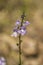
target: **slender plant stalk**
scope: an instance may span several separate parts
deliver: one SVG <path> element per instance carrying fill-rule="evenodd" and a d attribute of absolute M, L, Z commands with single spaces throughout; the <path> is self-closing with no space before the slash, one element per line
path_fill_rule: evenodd
<path fill-rule="evenodd" d="M 19 65 L 23 65 L 21 63 L 21 42 L 22 42 L 21 38 L 21 34 L 19 34 Z M 23 11 L 23 15 L 21 17 L 22 19 L 20 28 L 21 26 L 22 28 L 23 21 L 25 16 Z"/>
<path fill-rule="evenodd" d="M 23 36 L 24 34 L 26 34 L 26 26 L 30 24 L 28 21 L 24 21 L 24 18 L 25 18 L 25 12 L 23 12 L 23 14 L 21 15 L 21 21 L 19 21 L 19 20 L 16 22 L 16 25 L 17 27 L 14 28 L 13 33 L 11 36 L 17 37 L 18 36 L 19 42 L 17 43 L 17 45 L 19 49 L 19 64 L 18 65 L 22 65 L 22 62 L 21 62 L 21 53 L 22 53 L 22 50 L 21 50 L 21 43 L 22 43 L 22 39 L 21 39 L 21 36 Z M 18 35 L 19 35 L 19 36 Z"/>
<path fill-rule="evenodd" d="M 21 65 L 21 35 L 19 35 L 19 65 Z"/>

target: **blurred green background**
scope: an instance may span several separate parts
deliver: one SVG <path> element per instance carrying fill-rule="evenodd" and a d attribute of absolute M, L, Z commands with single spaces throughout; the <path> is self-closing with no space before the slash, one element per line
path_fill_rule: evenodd
<path fill-rule="evenodd" d="M 29 42 L 30 43 L 32 40 L 35 40 L 38 41 L 39 44 L 41 43 L 41 45 L 39 45 L 39 48 L 43 51 L 43 45 L 42 44 L 43 44 L 43 0 L 0 0 L 0 48 L 2 48 L 1 50 L 2 50 L 3 53 L 2 54 L 5 53 L 5 56 L 6 54 L 9 53 L 9 52 L 5 52 L 8 51 L 9 46 L 7 49 L 6 45 L 5 46 L 4 45 L 1 46 L 1 42 L 3 44 L 4 43 L 5 44 L 5 43 L 8 43 L 11 47 L 14 48 L 14 49 L 17 48 L 17 50 L 16 51 L 18 51 L 18 49 L 15 44 L 15 46 L 13 45 L 14 43 L 18 42 L 18 38 L 16 39 L 16 38 L 14 38 L 12 39 L 11 35 L 14 27 L 14 24 L 15 24 L 16 20 L 20 19 L 21 20 L 21 16 L 24 10 L 25 11 L 26 17 L 25 20 L 28 20 L 30 22 L 30 25 L 27 28 L 28 33 L 26 34 L 27 35 L 22 38 L 23 40 L 26 41 L 24 42 L 25 43 L 25 42 L 28 43 Z M 7 59 L 8 59 L 8 65 L 13 65 L 13 63 L 14 61 L 17 61 L 18 56 L 17 56 L 17 53 L 14 52 L 14 50 L 12 50 L 12 52 L 10 52 L 9 56 L 7 56 Z M 40 53 L 43 53 L 43 52 L 40 52 Z M 26 65 L 28 65 L 28 64 L 26 64 Z M 35 65 L 34 63 L 33 65 Z M 25 62 L 24 65 L 25 65 Z M 28 40 L 28 39 L 30 39 Z M 3 50 L 5 50 L 3 51 Z M 27 51 L 27 52 L 29 52 Z M 32 54 L 30 53 L 30 54 Z M 42 58 L 40 57 L 40 58 Z M 27 59 L 26 60 L 27 61 Z M 35 61 L 37 63 L 37 62 Z M 28 63 L 26 62 L 26 63 Z M 32 40 L 31 39 L 32 39 Z M 32 43 L 33 44 L 33 43 Z M 25 44 L 24 44 L 25 45 Z M 27 45 L 28 46 L 28 45 Z M 4 47 L 3 46 L 4 46 Z M 5 48 L 4 48 L 5 47 Z M 29 50 L 29 49 L 28 49 Z M 25 54 L 25 53 L 24 53 Z M 41 55 L 40 55 L 41 56 Z M 42 61 L 42 60 L 41 61 Z M 40 61 L 39 61 L 40 62 Z M 31 62 L 30 62 L 31 63 Z"/>

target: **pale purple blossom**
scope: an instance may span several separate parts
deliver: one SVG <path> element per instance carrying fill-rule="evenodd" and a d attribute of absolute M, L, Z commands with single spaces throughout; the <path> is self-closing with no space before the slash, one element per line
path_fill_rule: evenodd
<path fill-rule="evenodd" d="M 22 29 L 21 30 L 21 34 L 22 36 L 26 34 L 26 30 Z"/>
<path fill-rule="evenodd" d="M 16 26 L 13 30 L 13 34 L 10 36 L 14 37 L 17 37 L 18 35 L 18 28 Z"/>
<path fill-rule="evenodd" d="M 18 19 L 15 24 L 17 26 L 21 24 L 21 23 Z"/>
<path fill-rule="evenodd" d="M 20 30 L 18 30 L 18 34 L 21 34 L 22 36 L 26 34 L 26 30 L 22 29 Z"/>
<path fill-rule="evenodd" d="M 11 36 L 13 37 L 17 37 L 18 35 L 19 34 L 15 31 L 16 32 L 13 32 Z"/>
<path fill-rule="evenodd" d="M 22 26 L 23 27 L 20 27 L 19 31 L 18 29 L 18 34 L 24 35 L 26 32 L 26 27 Z"/>
<path fill-rule="evenodd" d="M 15 25 L 16 25 L 14 29 L 13 30 L 13 34 L 11 36 L 17 37 L 20 33 L 22 36 L 26 34 L 27 30 L 26 32 L 26 26 L 30 24 L 30 22 L 28 21 L 23 22 L 22 25 L 23 26 L 18 26 L 22 24 L 21 23 L 18 19 L 18 21 L 16 21 Z"/>
<path fill-rule="evenodd" d="M 0 57 L 0 65 L 6 65 L 6 62 L 4 61 L 6 61 L 4 57 Z"/>
<path fill-rule="evenodd" d="M 26 28 L 27 27 L 23 26 L 19 28 L 22 29 L 26 30 Z"/>
<path fill-rule="evenodd" d="M 18 29 L 16 28 L 12 30 L 14 31 L 13 32 L 11 36 L 13 37 L 17 37 L 18 35 Z"/>
<path fill-rule="evenodd" d="M 15 28 L 14 27 L 13 32 L 17 32 L 17 30 L 19 29 Z"/>
<path fill-rule="evenodd" d="M 23 24 L 23 26 L 26 26 L 30 24 L 30 22 L 29 21 L 25 21 Z"/>

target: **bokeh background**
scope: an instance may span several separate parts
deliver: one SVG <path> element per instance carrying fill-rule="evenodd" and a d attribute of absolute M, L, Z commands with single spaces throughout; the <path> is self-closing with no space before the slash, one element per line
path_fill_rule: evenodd
<path fill-rule="evenodd" d="M 17 19 L 18 21 L 20 19 L 21 21 L 21 16 L 23 12 L 24 9 L 26 16 L 25 20 L 28 20 L 30 23 L 29 27 L 28 25 L 27 28 L 28 33 L 23 37 L 22 38 L 23 42 L 22 43 L 22 65 L 43 65 L 43 0 L 0 0 L 0 57 L 3 56 L 5 57 L 7 61 L 6 60 L 7 64 L 8 65 L 18 65 L 19 63 L 19 55 L 18 48 L 16 44 L 18 42 L 18 38 L 11 37 L 11 35 L 13 31 L 14 25 Z"/>

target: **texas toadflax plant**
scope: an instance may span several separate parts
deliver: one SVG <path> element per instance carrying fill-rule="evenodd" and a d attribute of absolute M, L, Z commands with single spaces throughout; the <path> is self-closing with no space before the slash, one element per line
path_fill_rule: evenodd
<path fill-rule="evenodd" d="M 31 23 L 28 21 L 24 21 L 25 17 L 25 13 L 23 11 L 23 14 L 21 16 L 21 21 L 17 20 L 15 24 L 15 26 L 13 30 L 13 32 L 11 36 L 16 37 L 20 38 L 19 39 L 19 41 L 17 45 L 18 47 L 19 45 L 19 65 L 23 65 L 21 63 L 21 42 L 22 44 L 21 36 L 23 36 L 27 33 L 26 26 L 27 26 Z"/>

